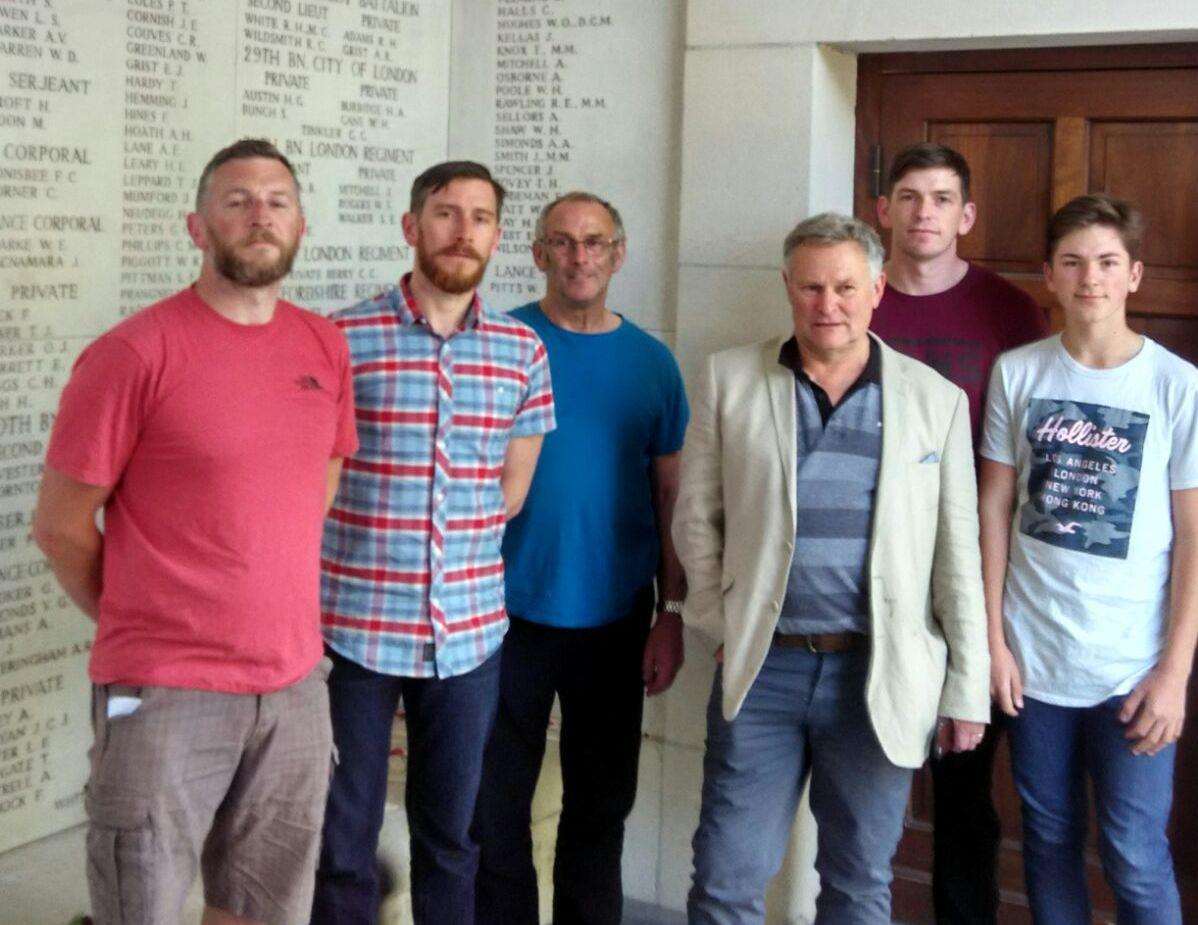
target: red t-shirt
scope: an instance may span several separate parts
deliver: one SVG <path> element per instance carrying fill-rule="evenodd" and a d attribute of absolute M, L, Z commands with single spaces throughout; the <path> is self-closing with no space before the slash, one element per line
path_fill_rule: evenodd
<path fill-rule="evenodd" d="M 104 510 L 103 591 L 89 671 L 94 682 L 152 685 L 242 693 L 264 693 L 284 687 L 309 673 L 323 654 L 319 622 L 319 556 L 329 459 L 351 455 L 357 448 L 348 349 L 343 335 L 327 320 L 281 300 L 268 324 L 243 326 L 224 319 L 189 288 L 126 319 L 83 351 L 62 396 L 47 456 L 47 465 L 82 483 L 114 487 Z"/>
<path fill-rule="evenodd" d="M 974 448 L 979 445 L 985 396 L 990 371 L 998 354 L 1048 335 L 1047 316 L 1029 295 L 994 272 L 972 264 L 963 278 L 954 286 L 940 293 L 921 296 L 906 295 L 887 285 L 871 324 L 872 331 L 890 346 L 930 366 L 964 390 L 968 399 Z"/>

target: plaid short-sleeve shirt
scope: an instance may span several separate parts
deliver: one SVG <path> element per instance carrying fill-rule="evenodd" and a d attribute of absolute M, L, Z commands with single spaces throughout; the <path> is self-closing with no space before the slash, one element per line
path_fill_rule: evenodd
<path fill-rule="evenodd" d="M 509 438 L 544 434 L 556 426 L 546 350 L 534 330 L 513 318 L 488 312 L 477 295 L 460 328 L 446 339 L 435 333 L 413 301 L 406 279 L 375 297 L 331 316 L 350 342 L 360 449 L 345 461 L 339 488 L 325 528 L 322 549 L 322 616 L 325 639 L 335 651 L 373 671 L 407 677 L 449 677 L 471 671 L 497 650 L 507 628 L 501 543 L 505 526 L 505 506 L 499 482 Z"/>

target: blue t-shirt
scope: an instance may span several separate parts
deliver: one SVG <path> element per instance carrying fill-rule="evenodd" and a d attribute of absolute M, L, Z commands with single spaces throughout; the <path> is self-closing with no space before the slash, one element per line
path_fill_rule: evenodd
<path fill-rule="evenodd" d="M 623 617 L 634 604 L 636 592 L 653 581 L 660 558 L 651 486 L 652 459 L 680 450 L 689 413 L 678 365 L 665 345 L 624 318 L 615 330 L 599 334 L 578 334 L 555 326 L 535 301 L 510 313 L 535 329 L 547 348 L 554 393 L 557 429 L 545 439 L 525 505 L 520 515 L 508 524 L 503 544 L 508 612 L 536 623 L 572 628 L 597 626 Z"/>

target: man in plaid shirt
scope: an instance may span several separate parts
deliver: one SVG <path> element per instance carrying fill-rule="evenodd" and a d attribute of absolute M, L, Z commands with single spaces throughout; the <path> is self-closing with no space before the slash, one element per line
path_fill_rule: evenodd
<path fill-rule="evenodd" d="M 411 837 L 411 892 L 415 922 L 472 923 L 478 851 L 469 832 L 488 737 L 498 700 L 499 651 L 507 626 L 500 547 L 506 521 L 519 511 L 528 490 L 543 436 L 556 425 L 546 350 L 530 326 L 485 308 L 475 290 L 500 239 L 499 217 L 505 191 L 480 163 L 448 162 L 431 167 L 415 180 L 402 230 L 417 259 L 411 272 L 378 296 L 332 316 L 350 341 L 360 452 L 345 461 L 343 477 L 326 526 L 322 552 L 322 605 L 325 639 L 334 665 L 329 681 L 334 736 L 340 757 L 330 788 L 312 922 L 344 924 L 377 922 L 379 888 L 374 859 L 383 816 L 392 719 L 402 694 L 408 731 L 406 802 Z"/>

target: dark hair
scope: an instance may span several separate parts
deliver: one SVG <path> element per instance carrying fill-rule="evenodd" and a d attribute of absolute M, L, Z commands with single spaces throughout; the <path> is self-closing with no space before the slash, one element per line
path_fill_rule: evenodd
<path fill-rule="evenodd" d="M 198 182 L 195 204 L 198 211 L 207 192 L 211 176 L 221 165 L 232 160 L 254 158 L 265 158 L 278 161 L 286 167 L 296 187 L 297 199 L 299 194 L 299 183 L 293 166 L 286 156 L 269 140 L 260 138 L 243 138 L 217 152 L 204 167 Z"/>
<path fill-rule="evenodd" d="M 419 175 L 412 184 L 409 210 L 415 214 L 419 214 L 428 196 L 441 190 L 454 180 L 463 179 L 478 179 L 490 183 L 495 194 L 497 219 L 501 212 L 506 193 L 504 188 L 492 175 L 486 166 L 473 161 L 447 161 L 432 166 Z"/>
<path fill-rule="evenodd" d="M 922 142 L 903 149 L 894 157 L 888 177 L 887 189 L 890 193 L 901 178 L 913 170 L 937 168 L 947 168 L 955 173 L 960 181 L 963 202 L 970 202 L 970 169 L 966 160 L 959 152 L 947 146 L 931 142 Z"/>
<path fill-rule="evenodd" d="M 1144 231 L 1144 222 L 1141 212 L 1132 204 L 1103 193 L 1098 193 L 1075 197 L 1055 212 L 1048 221 L 1046 240 L 1046 261 L 1051 262 L 1058 244 L 1066 236 L 1075 231 L 1096 225 L 1112 228 L 1117 232 L 1132 261 L 1138 260 Z"/>

